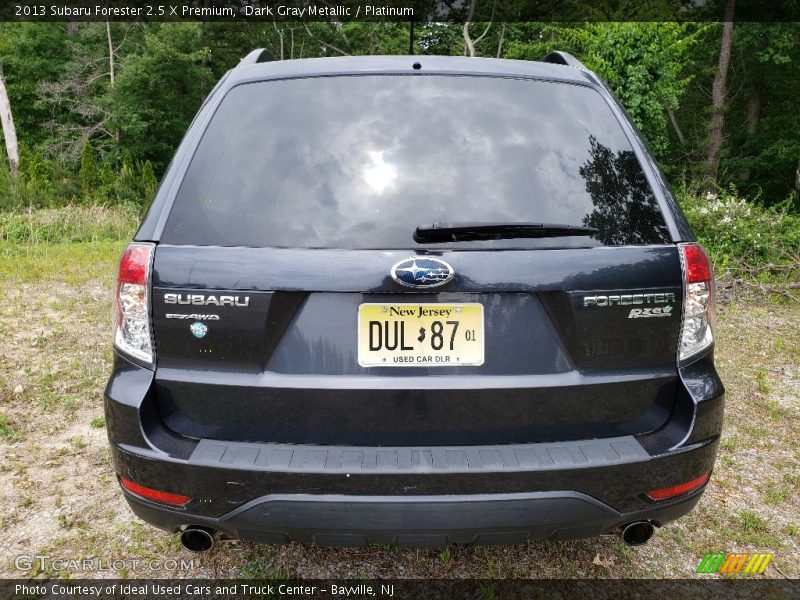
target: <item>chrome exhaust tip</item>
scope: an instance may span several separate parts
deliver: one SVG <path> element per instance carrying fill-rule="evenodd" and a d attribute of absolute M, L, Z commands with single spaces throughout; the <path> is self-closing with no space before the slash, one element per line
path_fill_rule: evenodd
<path fill-rule="evenodd" d="M 208 551 L 213 547 L 214 541 L 214 531 L 210 528 L 198 526 L 188 526 L 181 532 L 180 539 L 182 546 L 189 551 L 199 553 Z"/>
<path fill-rule="evenodd" d="M 645 544 L 653 535 L 654 531 L 654 527 L 649 521 L 636 521 L 623 526 L 621 533 L 621 536 L 626 545 L 631 546 L 636 546 Z"/>

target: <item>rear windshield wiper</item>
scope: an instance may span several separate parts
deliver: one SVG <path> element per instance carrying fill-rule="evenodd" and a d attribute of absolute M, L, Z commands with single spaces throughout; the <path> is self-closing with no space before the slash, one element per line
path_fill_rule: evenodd
<path fill-rule="evenodd" d="M 470 223 L 438 223 L 418 226 L 414 233 L 414 240 L 419 243 L 430 243 L 523 238 L 536 238 L 574 236 L 588 236 L 596 233 L 600 230 L 595 228 L 576 225 L 544 223 L 516 222 L 502 223 L 488 223 L 472 222 Z"/>

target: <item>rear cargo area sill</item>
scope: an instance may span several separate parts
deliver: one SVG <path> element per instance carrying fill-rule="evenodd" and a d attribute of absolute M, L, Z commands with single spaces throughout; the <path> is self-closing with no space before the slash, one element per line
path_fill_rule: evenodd
<path fill-rule="evenodd" d="M 258 471 L 304 473 L 395 474 L 444 473 L 467 473 L 509 471 L 552 470 L 609 466 L 649 459 L 649 455 L 633 436 L 554 443 L 514 444 L 490 446 L 383 447 L 343 446 L 321 446 L 269 443 L 263 444 L 201 440 L 188 460 L 188 464 L 203 467 Z"/>

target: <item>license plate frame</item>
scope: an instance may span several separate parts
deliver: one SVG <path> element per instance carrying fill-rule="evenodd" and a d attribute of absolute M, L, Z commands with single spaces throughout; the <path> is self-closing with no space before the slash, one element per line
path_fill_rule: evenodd
<path fill-rule="evenodd" d="M 389 302 L 385 303 L 363 303 L 359 305 L 357 317 L 357 357 L 359 365 L 366 368 L 381 367 L 436 367 L 481 366 L 485 360 L 485 324 L 483 304 L 471 302 L 463 303 L 426 303 Z M 387 350 L 390 337 L 395 347 Z M 432 324 L 437 321 L 442 325 L 440 330 Z M 380 348 L 375 349 L 378 337 L 380 337 Z M 441 341 L 441 349 L 434 348 Z M 413 349 L 405 349 L 409 345 Z"/>

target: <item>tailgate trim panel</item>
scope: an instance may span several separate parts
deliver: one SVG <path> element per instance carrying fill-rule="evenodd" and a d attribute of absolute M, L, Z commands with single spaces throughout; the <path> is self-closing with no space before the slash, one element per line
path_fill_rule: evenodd
<path fill-rule="evenodd" d="M 632 435 L 612 438 L 553 443 L 515 444 L 475 446 L 397 447 L 329 446 L 270 443 L 261 444 L 217 441 L 204 439 L 199 442 L 188 461 L 190 465 L 218 468 L 278 472 L 307 473 L 396 474 L 518 471 L 590 468 L 646 460 L 651 457 Z"/>

